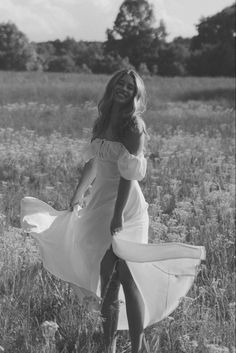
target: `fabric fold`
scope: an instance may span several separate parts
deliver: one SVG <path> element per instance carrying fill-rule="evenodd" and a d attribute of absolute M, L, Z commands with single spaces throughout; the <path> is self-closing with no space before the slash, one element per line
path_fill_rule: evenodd
<path fill-rule="evenodd" d="M 205 259 L 205 252 L 204 247 L 200 246 L 196 246 L 180 243 L 175 243 L 175 242 L 155 244 L 148 244 L 134 243 L 123 239 L 119 239 L 119 236 L 114 236 L 112 242 L 113 250 L 117 256 L 122 258 L 127 261 L 138 262 L 151 262 L 155 261 L 176 260 L 185 258 L 203 260 Z"/>
<path fill-rule="evenodd" d="M 83 149 L 83 160 L 87 161 L 92 158 L 96 158 L 97 174 L 85 207 L 81 208 L 75 208 L 72 212 L 68 210 L 58 211 L 46 203 L 34 197 L 24 197 L 21 202 L 21 224 L 24 231 L 31 234 L 37 240 L 44 267 L 54 275 L 63 280 L 72 284 L 81 300 L 88 296 L 99 305 L 100 301 L 100 264 L 107 250 L 111 245 L 115 254 L 121 259 L 126 261 L 144 303 L 144 328 L 161 320 L 171 313 L 178 305 L 182 297 L 186 295 L 196 277 L 199 264 L 205 257 L 204 247 L 180 243 L 170 243 L 148 244 L 148 218 L 147 205 L 138 182 L 145 176 L 147 162 L 143 154 L 136 156 L 130 154 L 120 142 L 95 139 Z M 131 186 L 128 199 L 123 212 L 124 222 L 122 231 L 116 236 L 112 237 L 110 233 L 110 223 L 113 215 L 120 175 L 127 179 L 135 180 Z M 128 329 L 128 324 L 125 307 L 125 298 L 121 287 L 119 298 L 121 303 L 118 325 L 118 329 Z"/>

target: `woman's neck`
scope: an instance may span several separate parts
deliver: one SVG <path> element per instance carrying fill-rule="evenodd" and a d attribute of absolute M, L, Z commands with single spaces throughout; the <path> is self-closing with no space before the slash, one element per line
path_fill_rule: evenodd
<path fill-rule="evenodd" d="M 121 106 L 119 104 L 115 103 L 114 102 L 111 108 L 110 117 L 110 121 L 109 125 L 114 126 L 116 126 L 118 122 L 118 121 L 120 118 L 121 110 Z"/>
<path fill-rule="evenodd" d="M 111 140 L 116 140 L 117 138 L 117 130 L 118 122 L 120 118 L 121 112 L 121 108 L 119 104 L 113 104 L 110 111 L 110 116 L 109 123 L 103 136 Z"/>

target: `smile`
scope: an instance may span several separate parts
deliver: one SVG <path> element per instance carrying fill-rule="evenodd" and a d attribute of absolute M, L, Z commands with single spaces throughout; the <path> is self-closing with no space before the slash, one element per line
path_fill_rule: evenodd
<path fill-rule="evenodd" d="M 116 94 L 121 97 L 126 98 L 128 98 L 128 95 L 125 93 L 121 91 L 117 91 Z"/>

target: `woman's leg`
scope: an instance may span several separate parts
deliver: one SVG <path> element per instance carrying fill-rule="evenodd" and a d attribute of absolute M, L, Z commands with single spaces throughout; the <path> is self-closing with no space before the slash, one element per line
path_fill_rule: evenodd
<path fill-rule="evenodd" d="M 129 269 L 125 261 L 119 259 L 118 268 L 119 278 L 121 283 L 123 287 L 124 292 L 126 301 L 126 308 L 129 327 L 129 330 L 132 348 L 132 353 L 137 353 L 141 352 L 142 347 L 143 335 L 144 311 L 144 306 L 142 298 L 133 278 Z"/>
<path fill-rule="evenodd" d="M 100 275 L 101 273 L 101 286 L 102 306 L 101 313 L 104 320 L 103 323 L 104 338 L 105 346 L 107 350 L 112 349 L 112 344 L 116 345 L 115 344 L 114 340 L 118 322 L 119 308 L 118 295 L 120 286 L 120 282 L 118 277 L 118 273 L 116 269 L 116 266 L 118 258 L 113 252 L 111 248 L 106 252 L 101 262 Z"/>

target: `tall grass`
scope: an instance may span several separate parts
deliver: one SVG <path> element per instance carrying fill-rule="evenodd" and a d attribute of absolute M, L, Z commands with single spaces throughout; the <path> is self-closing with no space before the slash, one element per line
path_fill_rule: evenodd
<path fill-rule="evenodd" d="M 40 73 L 36 72 L 27 73 L 7 72 L 1 72 L 0 77 L 0 104 L 20 102 L 22 101 L 27 102 L 36 101 L 40 103 L 69 104 L 77 105 L 91 100 L 96 102 L 101 96 L 104 89 L 104 85 L 108 82 L 109 77 L 105 75 L 69 74 Z M 149 100 L 154 107 L 158 104 L 164 102 L 180 100 L 184 101 L 189 100 L 212 101 L 217 104 L 222 103 L 228 106 L 234 105 L 234 80 L 231 78 L 201 78 L 191 77 L 181 78 L 177 77 L 173 78 L 166 78 L 154 76 L 152 77 L 143 77 L 147 88 Z"/>
<path fill-rule="evenodd" d="M 96 106 L 102 95 L 105 83 L 108 81 L 108 77 L 104 76 L 73 74 L 19 73 L 0 73 L 0 127 L 10 127 L 17 129 L 25 128 L 36 131 L 40 135 L 49 134 L 56 130 L 65 135 L 76 137 L 82 137 L 83 128 L 90 127 L 97 114 Z M 219 131 L 226 136 L 233 134 L 234 112 L 234 80 L 227 78 L 176 78 L 148 77 L 145 80 L 148 96 L 148 107 L 145 119 L 149 128 L 159 134 L 174 133 L 178 128 L 192 133 L 196 133 L 206 129 L 211 136 Z"/>
<path fill-rule="evenodd" d="M 234 317 L 235 301 L 234 280 L 235 276 L 234 259 L 234 123 L 233 80 L 222 78 L 180 78 L 166 79 L 157 78 L 145 78 L 149 99 L 146 121 L 150 138 L 145 149 L 148 160 L 148 173 L 141 186 L 149 204 L 150 224 L 150 242 L 177 241 L 206 246 L 207 259 L 200 269 L 193 287 L 174 313 L 169 318 L 147 329 L 145 333 L 152 352 L 165 353 L 234 352 Z M 89 130 L 96 115 L 96 105 L 108 76 L 101 76 L 69 74 L 65 75 L 29 73 L 1 73 L 0 78 L 0 215 L 0 269 L 0 344 L 6 353 L 19 352 L 102 352 L 101 318 L 98 313 L 92 313 L 79 303 L 68 285 L 51 276 L 42 268 L 34 240 L 19 230 L 19 200 L 26 195 L 36 196 L 58 209 L 66 209 L 82 169 L 81 148 L 89 136 Z M 118 353 L 130 351 L 130 345 L 126 331 L 118 334 Z"/>

